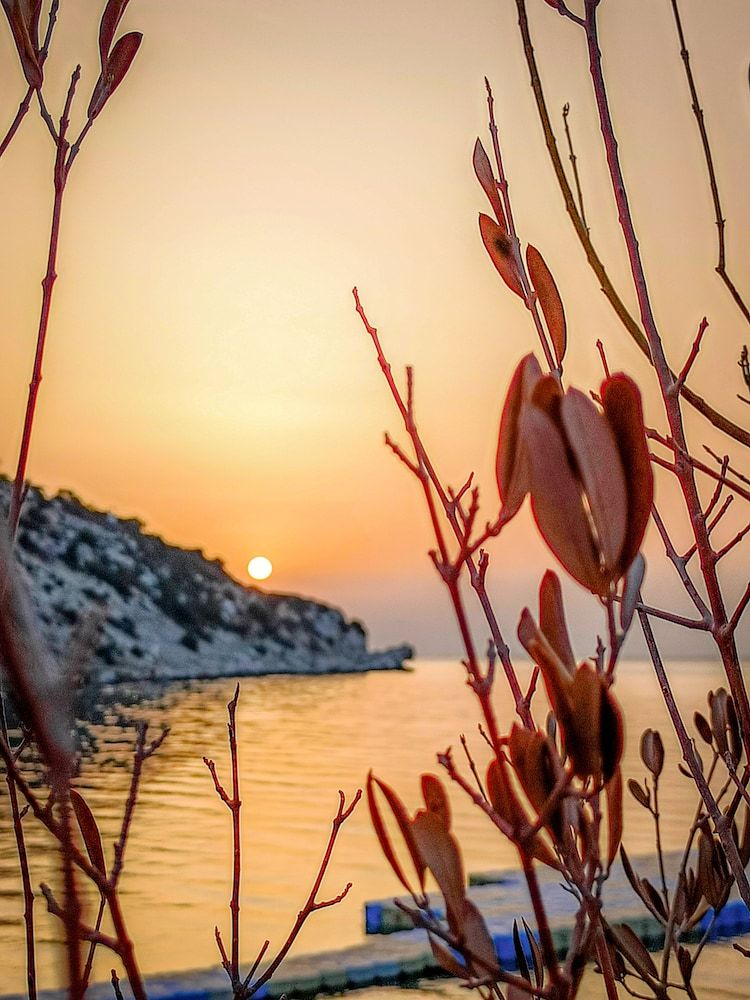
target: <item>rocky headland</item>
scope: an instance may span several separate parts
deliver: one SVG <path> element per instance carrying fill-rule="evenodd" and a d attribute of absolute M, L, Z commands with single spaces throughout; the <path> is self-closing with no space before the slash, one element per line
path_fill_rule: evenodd
<path fill-rule="evenodd" d="M 220 561 L 207 559 L 200 550 L 184 550 L 146 532 L 141 522 L 90 509 L 68 491 L 46 499 L 41 491 L 31 486 L 24 503 L 16 550 L 42 634 L 53 652 L 64 656 L 74 636 L 86 631 L 92 634 L 90 668 L 100 683 L 259 675 L 272 673 L 318 674 L 402 668 L 414 652 L 408 644 L 379 651 L 368 650 L 365 627 L 333 607 L 297 596 L 269 593 L 239 583 L 227 574 Z M 0 507 L 7 509 L 11 485 L 0 480 Z"/>

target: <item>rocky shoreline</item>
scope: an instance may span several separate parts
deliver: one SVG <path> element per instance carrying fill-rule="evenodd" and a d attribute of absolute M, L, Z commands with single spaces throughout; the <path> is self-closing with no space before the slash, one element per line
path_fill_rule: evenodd
<path fill-rule="evenodd" d="M 18 536 L 17 555 L 41 632 L 54 653 L 63 655 L 73 641 L 87 645 L 89 679 L 99 684 L 261 676 L 271 674 L 329 674 L 402 669 L 415 652 L 407 643 L 382 650 L 369 650 L 364 626 L 328 605 L 293 595 L 268 593 L 230 578 L 219 560 L 209 560 L 199 550 L 184 550 L 146 532 L 140 521 L 93 510 L 68 491 L 49 498 L 32 486 L 25 500 Z M 9 481 L 0 479 L 0 507 L 7 506 L 10 493 Z"/>

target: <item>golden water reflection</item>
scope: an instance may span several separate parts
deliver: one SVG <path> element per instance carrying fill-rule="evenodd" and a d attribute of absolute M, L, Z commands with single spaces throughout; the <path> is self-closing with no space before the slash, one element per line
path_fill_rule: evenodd
<path fill-rule="evenodd" d="M 484 759 L 484 743 L 476 731 L 477 709 L 456 663 L 418 661 L 413 672 L 314 677 L 268 677 L 243 680 L 238 712 L 243 809 L 242 951 L 249 962 L 266 936 L 279 945 L 309 889 L 336 809 L 338 787 L 350 794 L 363 785 L 369 768 L 396 787 L 409 806 L 417 807 L 420 772 L 437 769 L 434 755 L 451 744 L 460 751 L 458 733 L 465 732 L 478 759 Z M 217 965 L 213 926 L 227 929 L 230 882 L 230 814 L 215 795 L 201 756 L 214 756 L 220 776 L 227 776 L 226 705 L 236 682 L 226 679 L 175 687 L 161 698 L 129 712 L 149 719 L 155 732 L 168 723 L 173 731 L 159 753 L 148 761 L 121 883 L 125 912 L 145 973 Z M 360 805 L 342 832 L 323 893 L 335 894 L 351 879 L 354 888 L 341 906 L 315 914 L 298 940 L 297 951 L 312 951 L 357 942 L 363 935 L 363 901 L 395 893 L 399 889 L 377 847 L 365 805 Z M 637 741 L 644 726 L 660 727 L 668 753 L 661 794 L 664 847 L 676 849 L 695 802 L 689 782 L 676 771 L 677 756 L 658 687 L 647 664 L 622 663 L 617 687 L 628 721 L 624 776 L 642 778 Z M 94 727 L 99 749 L 84 762 L 80 784 L 100 822 L 108 852 L 117 833 L 128 782 L 133 731 L 115 723 Z M 23 936 L 17 864 L 4 784 L 0 801 L 0 964 L 3 992 L 23 989 Z M 484 816 L 455 794 L 456 827 L 469 871 L 515 865 L 514 850 L 493 832 Z M 705 702 L 705 691 L 722 683 L 717 667 L 690 662 L 672 666 L 676 694 L 688 717 Z M 58 985 L 59 929 L 37 902 L 40 977 L 42 986 Z M 34 885 L 54 877 L 55 855 L 47 838 L 27 819 Z M 625 843 L 632 855 L 652 850 L 650 819 L 628 796 Z M 497 682 L 497 711 L 503 725 L 511 724 L 511 703 Z M 112 959 L 101 954 L 95 977 L 106 978 Z"/>

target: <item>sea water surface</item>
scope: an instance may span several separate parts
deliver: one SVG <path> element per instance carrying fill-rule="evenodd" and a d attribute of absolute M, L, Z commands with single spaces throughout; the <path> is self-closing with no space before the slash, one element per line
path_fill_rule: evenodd
<path fill-rule="evenodd" d="M 417 660 L 413 671 L 308 677 L 273 676 L 242 679 L 238 714 L 243 825 L 242 950 L 246 965 L 266 938 L 278 947 L 307 895 L 327 839 L 341 788 L 349 797 L 365 782 L 369 768 L 394 786 L 412 810 L 419 805 L 419 776 L 423 771 L 440 772 L 434 756 L 451 745 L 461 761 L 460 733 L 465 733 L 480 765 L 487 760 L 486 746 L 477 731 L 478 709 L 458 662 Z M 121 883 L 123 906 L 141 966 L 146 974 L 218 965 L 213 927 L 219 926 L 228 940 L 231 875 L 231 825 L 229 812 L 216 796 L 202 756 L 214 757 L 220 777 L 229 782 L 225 708 L 236 682 L 224 679 L 176 685 L 134 708 L 112 709 L 104 723 L 91 727 L 97 746 L 84 758 L 79 785 L 99 820 L 108 857 L 119 828 L 130 775 L 134 718 L 148 719 L 154 736 L 167 724 L 172 732 L 158 753 L 146 763 Z M 328 949 L 357 942 L 363 935 L 363 903 L 400 891 L 372 833 L 366 802 L 362 802 L 342 831 L 322 894 L 336 895 L 349 880 L 354 884 L 343 904 L 314 914 L 298 939 L 296 952 Z M 668 754 L 660 795 L 665 850 L 679 848 L 696 800 L 692 785 L 677 770 L 679 755 L 651 667 L 645 663 L 621 662 L 616 689 L 627 719 L 624 777 L 644 777 L 638 751 L 641 730 L 649 726 L 661 729 Z M 20 880 L 4 782 L 0 794 L 0 994 L 24 989 L 24 945 Z M 512 847 L 495 832 L 485 817 L 454 789 L 455 826 L 469 871 L 514 867 L 517 862 Z M 705 705 L 706 691 L 723 683 L 719 666 L 691 661 L 669 665 L 674 688 L 687 720 Z M 39 981 L 43 987 L 61 984 L 60 926 L 37 899 Z M 35 887 L 42 881 L 57 882 L 54 845 L 30 816 L 25 821 Z M 625 844 L 632 855 L 653 851 L 652 819 L 627 795 Z M 495 690 L 496 711 L 504 729 L 512 722 L 512 703 L 500 675 Z M 101 949 L 94 978 L 107 978 L 113 959 Z"/>

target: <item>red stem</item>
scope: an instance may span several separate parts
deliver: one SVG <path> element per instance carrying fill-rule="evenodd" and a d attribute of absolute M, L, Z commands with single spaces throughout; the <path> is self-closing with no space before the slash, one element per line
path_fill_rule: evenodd
<path fill-rule="evenodd" d="M 33 371 L 30 383 L 18 460 L 13 486 L 8 519 L 8 530 L 11 543 L 15 537 L 19 518 L 38 392 L 42 379 L 42 367 L 54 285 L 57 276 L 56 266 L 63 196 L 69 172 L 69 164 L 65 161 L 70 146 L 66 138 L 69 121 L 70 110 L 80 74 L 80 66 L 77 66 L 72 76 L 60 122 L 54 170 L 54 197 L 52 219 L 46 271 L 42 284 L 42 299 Z"/>
<path fill-rule="evenodd" d="M 59 796 L 61 811 L 60 828 L 61 832 L 60 847 L 62 858 L 62 869 L 64 889 L 64 907 L 63 912 L 68 970 L 68 987 L 70 1000 L 83 1000 L 82 973 L 79 929 L 81 922 L 81 906 L 76 883 L 75 868 L 71 849 L 73 845 L 72 824 L 72 808 L 70 798 L 69 782 Z"/>
<path fill-rule="evenodd" d="M 20 104 L 17 112 L 4 138 L 0 143 L 0 157 L 4 154 L 6 150 L 16 133 L 29 109 L 34 92 L 34 88 L 30 86 L 27 91 L 25 96 Z"/>
<path fill-rule="evenodd" d="M 241 807 L 236 729 L 236 711 L 239 694 L 239 683 L 233 698 L 228 707 L 229 719 L 228 725 L 232 775 L 232 799 L 230 807 L 232 813 L 233 835 L 233 874 L 232 895 L 230 905 L 232 921 L 231 963 L 231 971 L 233 984 L 239 983 L 240 974 L 239 964 L 240 897 L 241 875 Z"/>
<path fill-rule="evenodd" d="M 24 905 L 24 918 L 26 953 L 27 983 L 28 1000 L 36 1000 L 36 972 L 34 918 L 33 914 L 34 900 L 24 834 L 16 787 L 12 772 L 6 768 L 6 779 L 21 876 Z M 0 690 L 0 731 L 5 744 L 9 744 L 4 698 L 4 691 Z"/>
<path fill-rule="evenodd" d="M 612 186 L 636 292 L 642 324 L 647 337 L 655 371 L 657 375 L 672 436 L 675 443 L 675 469 L 691 523 L 713 619 L 711 628 L 739 714 L 746 754 L 750 759 L 750 703 L 740 668 L 733 630 L 728 619 L 716 569 L 716 557 L 711 545 L 695 480 L 693 465 L 686 457 L 688 453 L 679 399 L 680 390 L 667 363 L 662 342 L 652 310 L 649 292 L 620 162 L 617 141 L 609 107 L 598 39 L 596 12 L 599 0 L 585 0 L 586 19 L 585 24 L 591 74 Z"/>
<path fill-rule="evenodd" d="M 513 697 L 517 714 L 527 728 L 534 729 L 534 724 L 529 707 L 525 700 L 510 657 L 510 650 L 506 644 L 485 586 L 486 562 L 484 566 L 480 557 L 479 566 L 471 555 L 467 554 L 465 560 L 471 585 L 477 596 L 485 616 L 496 651 L 502 664 L 506 679 Z M 459 545 L 465 548 L 465 533 L 459 520 L 455 505 L 447 494 L 421 440 L 417 429 L 413 427 L 410 433 L 417 457 L 423 464 L 435 489 Z M 391 367 L 382 349 L 377 329 L 371 325 L 360 302 L 358 291 L 354 287 L 353 294 L 357 312 L 375 348 L 378 361 L 393 398 L 406 426 L 408 426 L 408 409 L 394 380 Z"/>
<path fill-rule="evenodd" d="M 332 822 L 332 827 L 328 842 L 313 885 L 307 899 L 298 914 L 294 924 L 285 942 L 263 973 L 251 986 L 247 980 L 245 985 L 249 987 L 251 997 L 263 985 L 269 981 L 286 956 L 306 920 L 314 911 L 334 905 L 344 898 L 352 886 L 349 882 L 341 894 L 331 899 L 319 901 L 316 899 L 332 856 L 335 843 L 341 827 L 351 814 L 361 798 L 361 789 L 357 791 L 350 805 L 345 807 L 345 794 L 339 790 L 339 806 Z"/>
<path fill-rule="evenodd" d="M 731 824 L 721 812 L 699 765 L 696 759 L 694 747 L 685 726 L 673 694 L 655 638 L 647 615 L 639 610 L 638 615 L 657 678 L 682 751 L 684 761 L 689 769 L 721 841 L 741 896 L 750 907 L 750 886 L 731 833 Z"/>

